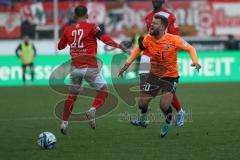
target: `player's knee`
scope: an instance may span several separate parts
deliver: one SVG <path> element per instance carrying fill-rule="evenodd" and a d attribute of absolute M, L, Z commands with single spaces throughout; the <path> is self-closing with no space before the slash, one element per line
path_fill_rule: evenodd
<path fill-rule="evenodd" d="M 104 94 L 105 94 L 105 98 L 107 98 L 109 94 L 108 95 L 108 91 L 105 91 Z"/>
<path fill-rule="evenodd" d="M 71 95 L 78 95 L 79 93 L 80 92 L 74 89 L 71 89 L 70 92 Z"/>
<path fill-rule="evenodd" d="M 161 101 L 160 104 L 160 108 L 163 110 L 167 110 L 169 108 L 170 102 L 165 101 Z"/>
<path fill-rule="evenodd" d="M 74 86 L 70 86 L 69 89 L 69 93 L 73 95 L 78 95 L 80 93 L 81 87 Z"/>
<path fill-rule="evenodd" d="M 108 96 L 109 95 L 107 90 L 102 90 L 104 91 L 101 91 L 102 96 L 105 100 Z"/>
<path fill-rule="evenodd" d="M 160 104 L 161 111 L 162 110 L 164 111 L 169 107 L 163 104 Z"/>

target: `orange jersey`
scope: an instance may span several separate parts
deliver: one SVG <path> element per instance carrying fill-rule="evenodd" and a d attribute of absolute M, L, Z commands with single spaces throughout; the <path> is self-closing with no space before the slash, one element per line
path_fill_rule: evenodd
<path fill-rule="evenodd" d="M 180 36 L 167 33 L 166 33 L 158 40 L 154 38 L 154 37 L 149 34 L 145 36 L 142 43 L 143 47 L 149 50 L 151 54 L 151 67 L 150 72 L 155 75 L 162 78 L 167 77 L 178 77 L 179 73 L 177 59 L 178 50 L 182 49 L 188 51 L 190 54 L 193 62 L 197 62 L 197 58 L 195 48 L 194 48 L 180 37 Z"/>

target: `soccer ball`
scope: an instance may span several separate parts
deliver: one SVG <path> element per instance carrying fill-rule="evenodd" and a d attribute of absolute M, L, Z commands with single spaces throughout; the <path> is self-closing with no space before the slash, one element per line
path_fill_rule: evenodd
<path fill-rule="evenodd" d="M 37 140 L 38 145 L 42 148 L 45 149 L 49 150 L 54 148 L 56 143 L 56 139 L 55 135 L 50 132 L 44 132 L 40 134 Z"/>

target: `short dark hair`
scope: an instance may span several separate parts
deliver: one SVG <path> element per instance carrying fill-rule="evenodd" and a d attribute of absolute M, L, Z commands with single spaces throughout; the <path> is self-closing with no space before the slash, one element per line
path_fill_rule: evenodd
<path fill-rule="evenodd" d="M 167 18 L 164 16 L 157 14 L 155 14 L 154 18 L 156 19 L 160 19 L 162 23 L 165 27 L 166 29 L 168 26 L 168 18 Z"/>
<path fill-rule="evenodd" d="M 87 7 L 83 6 L 77 6 L 74 11 L 75 17 L 80 18 L 86 15 L 87 15 L 87 10 L 88 12 Z"/>

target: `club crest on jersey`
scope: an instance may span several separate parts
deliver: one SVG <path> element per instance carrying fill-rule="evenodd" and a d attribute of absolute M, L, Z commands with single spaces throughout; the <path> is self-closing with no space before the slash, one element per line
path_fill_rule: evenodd
<path fill-rule="evenodd" d="M 170 47 L 170 45 L 168 44 L 164 44 L 163 47 L 164 49 L 168 50 Z"/>
<path fill-rule="evenodd" d="M 98 25 L 96 28 L 97 31 L 101 31 L 101 29 Z"/>
<path fill-rule="evenodd" d="M 76 24 L 76 28 L 79 28 L 80 26 L 80 24 Z"/>

